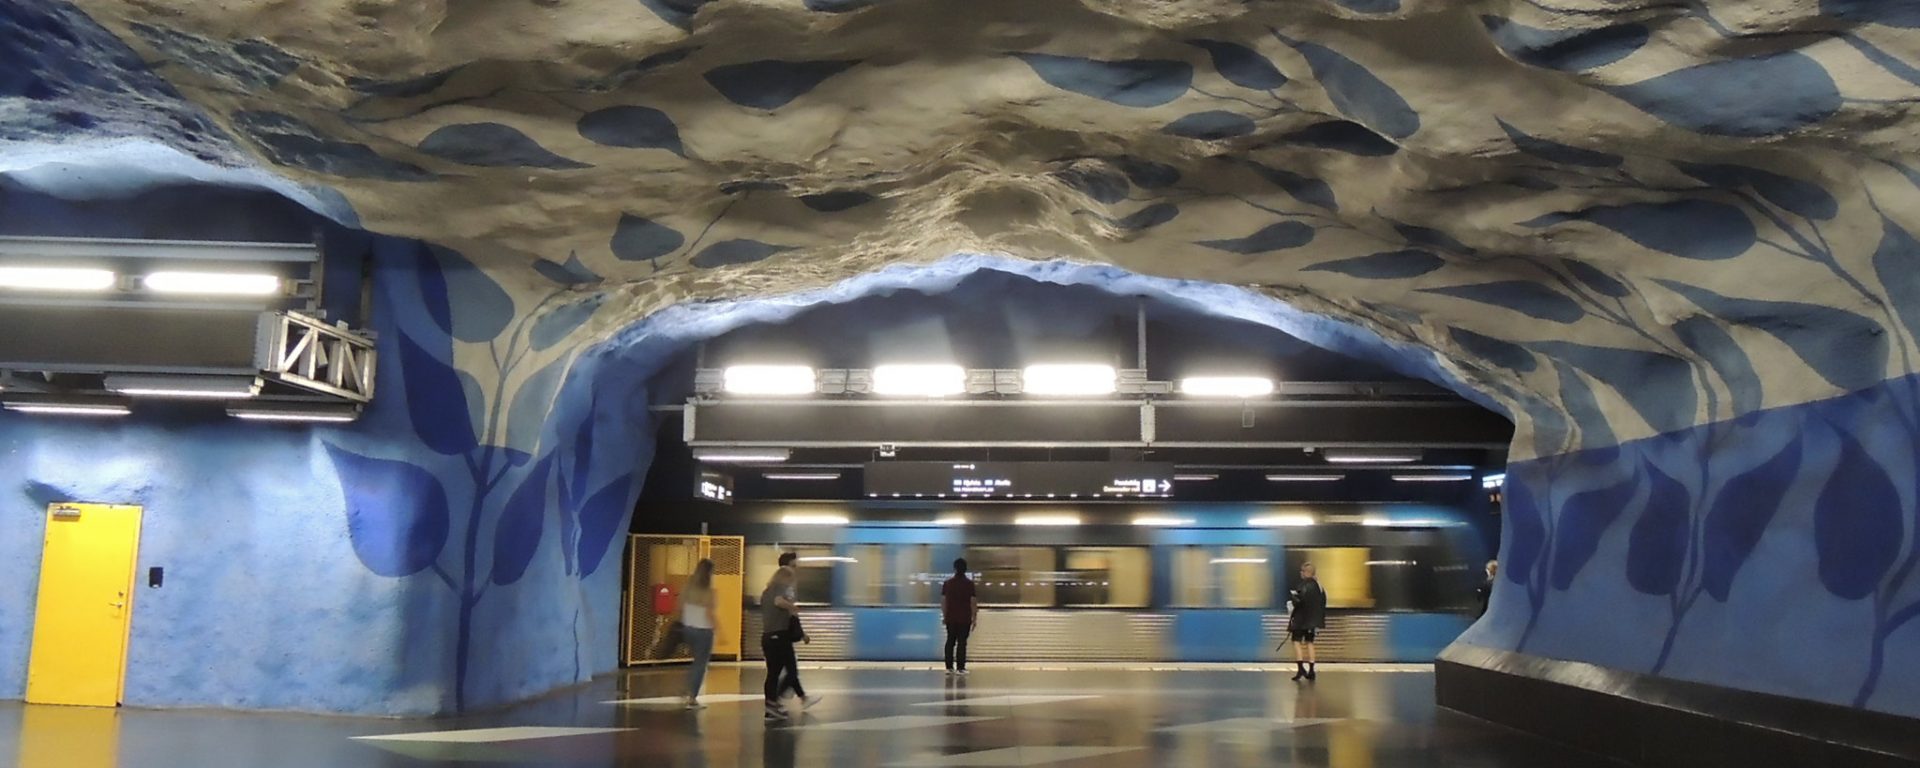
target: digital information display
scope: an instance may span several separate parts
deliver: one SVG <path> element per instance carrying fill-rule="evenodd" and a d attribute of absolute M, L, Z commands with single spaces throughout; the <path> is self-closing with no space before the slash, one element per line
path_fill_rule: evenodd
<path fill-rule="evenodd" d="M 697 473 L 694 492 L 696 497 L 731 505 L 734 495 L 733 477 L 725 473 L 709 469 L 700 469 Z"/>
<path fill-rule="evenodd" d="M 867 463 L 864 474 L 866 493 L 874 497 L 952 498 L 1025 498 L 1164 497 L 1173 493 L 1173 464 L 1142 462 L 934 462 L 900 461 Z"/>

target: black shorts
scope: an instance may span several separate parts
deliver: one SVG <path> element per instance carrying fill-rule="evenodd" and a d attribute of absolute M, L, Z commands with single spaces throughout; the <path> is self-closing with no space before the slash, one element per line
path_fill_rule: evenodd
<path fill-rule="evenodd" d="M 1290 637 L 1294 642 L 1311 644 L 1315 642 L 1317 629 L 1294 629 L 1290 631 Z"/>

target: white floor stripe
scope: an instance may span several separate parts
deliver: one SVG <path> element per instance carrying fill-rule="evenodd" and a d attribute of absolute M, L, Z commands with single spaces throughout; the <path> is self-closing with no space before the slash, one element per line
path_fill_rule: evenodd
<path fill-rule="evenodd" d="M 683 706 L 685 699 L 681 696 L 668 696 L 647 698 L 615 700 L 601 702 L 611 705 L 648 706 L 660 706 L 674 708 Z M 698 697 L 702 703 L 713 704 L 761 701 L 765 697 L 761 694 L 709 694 Z"/>
<path fill-rule="evenodd" d="M 497 728 L 392 734 L 352 737 L 357 740 L 445 743 L 485 743 L 563 737 L 620 732 L 632 729 L 613 728 L 533 727 L 505 727 Z"/>
<path fill-rule="evenodd" d="M 1060 746 L 1023 746 L 949 755 L 931 756 L 888 764 L 896 768 L 945 768 L 954 767 L 999 768 L 1036 766 L 1059 762 L 1137 751 L 1143 747 L 1082 747 Z"/>
<path fill-rule="evenodd" d="M 1003 706 L 1007 707 L 1032 705 L 1101 698 L 1096 695 L 1005 695 L 999 696 L 954 699 L 941 701 L 917 703 L 912 706 L 925 707 L 980 707 Z"/>
<path fill-rule="evenodd" d="M 1290 720 L 1279 720 L 1264 718 L 1233 718 L 1223 720 L 1211 721 L 1159 728 L 1156 732 L 1171 733 L 1232 731 L 1256 731 L 1289 730 L 1341 722 L 1345 722 L 1348 718 L 1302 718 Z"/>
<path fill-rule="evenodd" d="M 1001 718 L 981 716 L 948 716 L 904 715 L 843 722 L 800 725 L 794 728 L 801 730 L 851 731 L 896 731 L 995 720 Z"/>

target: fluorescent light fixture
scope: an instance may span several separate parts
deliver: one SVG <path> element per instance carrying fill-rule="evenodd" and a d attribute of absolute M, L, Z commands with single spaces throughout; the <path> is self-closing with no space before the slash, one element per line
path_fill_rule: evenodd
<path fill-rule="evenodd" d="M 790 449 L 780 448 L 742 448 L 738 449 L 695 449 L 693 453 L 695 460 L 714 463 L 768 463 L 783 462 L 789 459 L 791 455 Z"/>
<path fill-rule="evenodd" d="M 94 292 L 112 289 L 117 281 L 117 275 L 110 270 L 85 268 L 23 267 L 0 267 L 0 288 L 28 290 Z"/>
<path fill-rule="evenodd" d="M 893 396 L 938 397 L 961 394 L 966 391 L 966 371 L 958 365 L 940 364 L 887 364 L 875 367 L 872 372 L 872 392 L 878 395 Z"/>
<path fill-rule="evenodd" d="M 177 294 L 267 296 L 282 292 L 282 281 L 279 276 L 268 274 L 255 274 L 181 271 L 163 271 L 148 274 L 141 279 L 145 288 L 154 292 Z"/>
<path fill-rule="evenodd" d="M 1506 477 L 1504 473 L 1488 474 L 1482 478 L 1482 482 L 1483 488 L 1490 489 L 1499 488 L 1505 485 Z"/>
<path fill-rule="evenodd" d="M 846 516 L 831 514 L 796 513 L 784 515 L 781 519 L 782 523 L 790 525 L 846 525 L 851 521 Z"/>
<path fill-rule="evenodd" d="M 112 375 L 104 378 L 104 387 L 110 391 L 130 396 L 198 399 L 238 399 L 251 398 L 257 394 L 259 383 L 255 377 L 168 375 Z"/>
<path fill-rule="evenodd" d="M 1419 461 L 1423 456 L 1422 452 L 1416 450 L 1392 451 L 1341 449 L 1328 449 L 1323 452 L 1324 459 L 1331 463 L 1368 464 L 1385 464 L 1408 463 Z"/>
<path fill-rule="evenodd" d="M 1405 519 L 1395 519 L 1382 516 L 1368 516 L 1362 519 L 1362 525 L 1369 527 L 1446 527 L 1452 525 L 1451 521 L 1421 518 Z"/>
<path fill-rule="evenodd" d="M 1369 566 L 1414 566 L 1418 564 L 1415 560 L 1369 560 L 1364 563 Z"/>
<path fill-rule="evenodd" d="M 1332 474 L 1269 474 L 1264 477 L 1271 482 L 1295 483 L 1336 482 L 1344 479 L 1344 475 Z"/>
<path fill-rule="evenodd" d="M 956 515 L 948 515 L 937 518 L 932 522 L 936 525 L 947 526 L 964 526 L 968 522 L 966 516 Z"/>
<path fill-rule="evenodd" d="M 815 372 L 811 367 L 786 365 L 743 365 L 727 367 L 723 372 L 723 390 L 729 394 L 748 395 L 795 395 L 810 394 L 816 391 Z"/>
<path fill-rule="evenodd" d="M 783 481 L 830 481 L 839 479 L 842 475 L 837 472 L 821 472 L 817 473 L 807 472 L 796 472 L 792 473 L 767 473 L 763 475 L 764 479 Z"/>
<path fill-rule="evenodd" d="M 815 556 L 813 557 L 797 557 L 796 561 L 802 563 L 858 563 L 857 558 L 842 556 Z"/>
<path fill-rule="evenodd" d="M 1267 564 L 1268 558 L 1255 558 L 1251 557 L 1243 558 L 1226 557 L 1224 558 L 1214 558 L 1210 560 L 1210 564 Z"/>
<path fill-rule="evenodd" d="M 1022 375 L 1022 388 L 1025 393 L 1040 395 L 1105 395 L 1115 393 L 1117 386 L 1117 373 L 1112 366 L 1089 364 L 1044 364 L 1027 366 Z"/>
<path fill-rule="evenodd" d="M 122 416 L 130 414 L 130 408 L 125 405 L 99 404 L 53 404 L 47 403 L 21 404 L 7 403 L 5 409 L 29 414 L 52 415 L 113 416 Z"/>
<path fill-rule="evenodd" d="M 1076 526 L 1081 524 L 1080 517 L 1073 515 L 1059 515 L 1027 515 L 1015 517 L 1014 525 L 1029 526 Z"/>
<path fill-rule="evenodd" d="M 1467 474 L 1394 474 L 1391 478 L 1398 482 L 1461 482 L 1471 480 L 1473 475 Z"/>
<path fill-rule="evenodd" d="M 1271 379 L 1260 377 L 1191 377 L 1180 380 L 1178 389 L 1182 394 L 1200 397 L 1235 398 L 1251 398 L 1271 395 L 1276 387 Z"/>
<path fill-rule="evenodd" d="M 1176 474 L 1173 479 L 1178 482 L 1203 482 L 1217 480 L 1218 474 Z"/>
<path fill-rule="evenodd" d="M 347 423 L 355 421 L 359 415 L 359 408 L 353 405 L 324 403 L 304 404 L 247 403 L 243 405 L 230 406 L 227 411 L 230 416 L 241 419 L 256 421 L 324 423 Z"/>
<path fill-rule="evenodd" d="M 1191 525 L 1195 524 L 1196 520 L 1192 518 L 1184 518 L 1161 516 L 1143 516 L 1134 518 L 1133 524 L 1137 526 L 1171 527 Z"/>
<path fill-rule="evenodd" d="M 1315 525 L 1315 518 L 1309 514 L 1279 514 L 1275 515 L 1257 516 L 1249 519 L 1248 525 L 1256 527 L 1306 527 Z"/>

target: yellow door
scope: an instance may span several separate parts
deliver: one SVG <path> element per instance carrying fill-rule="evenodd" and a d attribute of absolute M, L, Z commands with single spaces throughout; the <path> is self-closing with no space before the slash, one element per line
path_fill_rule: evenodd
<path fill-rule="evenodd" d="M 114 707 L 121 702 L 141 516 L 141 507 L 88 504 L 55 504 L 49 508 L 35 616 L 33 641 L 26 697 L 29 703 Z"/>

